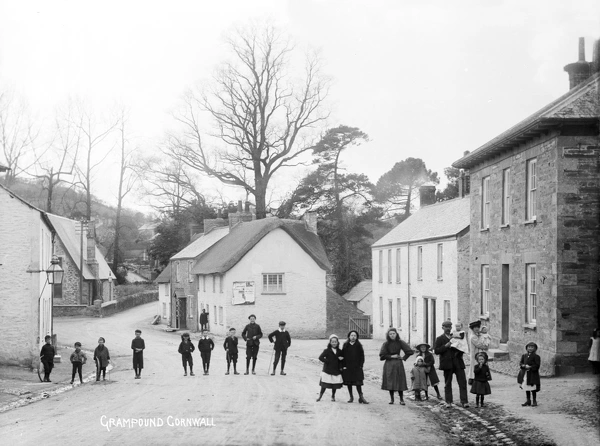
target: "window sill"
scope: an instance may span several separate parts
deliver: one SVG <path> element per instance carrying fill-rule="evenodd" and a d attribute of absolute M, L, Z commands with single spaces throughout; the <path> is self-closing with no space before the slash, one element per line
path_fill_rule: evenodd
<path fill-rule="evenodd" d="M 531 330 L 536 331 L 536 329 L 537 325 L 534 323 L 527 323 L 522 325 L 522 327 L 526 330 Z"/>
<path fill-rule="evenodd" d="M 480 231 L 481 232 L 489 232 L 490 228 L 489 230 L 489 227 L 485 228 L 481 228 Z"/>
<path fill-rule="evenodd" d="M 262 292 L 261 295 L 285 295 L 288 293 L 282 292 Z"/>
<path fill-rule="evenodd" d="M 505 229 L 510 228 L 510 224 L 502 224 L 500 227 L 500 229 Z"/>
<path fill-rule="evenodd" d="M 525 225 L 533 225 L 537 224 L 537 220 L 535 217 L 534 219 L 525 221 L 522 223 Z"/>

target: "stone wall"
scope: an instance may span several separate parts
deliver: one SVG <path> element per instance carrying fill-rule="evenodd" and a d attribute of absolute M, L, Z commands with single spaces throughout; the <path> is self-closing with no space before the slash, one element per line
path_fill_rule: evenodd
<path fill-rule="evenodd" d="M 351 303 L 347 301 L 341 296 L 331 289 L 327 289 L 327 300 L 326 309 L 327 313 L 326 322 L 326 337 L 334 333 L 338 335 L 341 342 L 343 343 L 346 338 L 349 331 L 349 317 L 363 317 L 367 316 L 359 310 Z"/>
<path fill-rule="evenodd" d="M 464 321 L 465 324 L 469 323 L 470 313 L 470 232 L 468 228 L 458 235 L 456 253 L 457 258 L 456 263 L 457 285 L 457 321 Z M 437 325 L 441 325 L 441 320 Z"/>
<path fill-rule="evenodd" d="M 117 301 L 112 301 L 104 303 L 97 301 L 95 305 L 87 307 L 85 313 L 87 316 L 100 317 L 105 317 L 110 316 L 116 313 L 121 312 L 134 307 L 148 303 L 158 301 L 158 290 L 148 290 L 142 292 L 118 299 Z"/>

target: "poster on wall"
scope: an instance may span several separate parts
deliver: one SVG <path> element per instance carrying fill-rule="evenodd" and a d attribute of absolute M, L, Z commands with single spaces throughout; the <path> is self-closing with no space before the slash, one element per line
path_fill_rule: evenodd
<path fill-rule="evenodd" d="M 253 281 L 248 282 L 233 282 L 233 292 L 232 305 L 247 305 L 255 303 L 255 286 Z"/>

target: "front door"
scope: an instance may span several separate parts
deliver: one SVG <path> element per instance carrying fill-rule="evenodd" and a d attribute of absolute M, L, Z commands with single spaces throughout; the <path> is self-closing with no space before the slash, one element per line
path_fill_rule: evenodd
<path fill-rule="evenodd" d="M 423 318 L 424 322 L 423 333 L 423 340 L 425 343 L 429 343 L 429 300 L 428 298 L 424 298 L 423 305 Z"/>
<path fill-rule="evenodd" d="M 509 314 L 510 316 L 509 307 L 510 302 L 509 295 L 509 264 L 502 264 L 502 305 L 501 328 L 501 336 L 500 343 L 507 343 L 509 338 Z"/>
<path fill-rule="evenodd" d="M 177 306 L 177 322 L 178 328 L 182 329 L 186 329 L 187 328 L 186 321 L 187 316 L 186 311 L 187 305 L 186 298 L 178 298 L 177 301 L 178 305 Z"/>

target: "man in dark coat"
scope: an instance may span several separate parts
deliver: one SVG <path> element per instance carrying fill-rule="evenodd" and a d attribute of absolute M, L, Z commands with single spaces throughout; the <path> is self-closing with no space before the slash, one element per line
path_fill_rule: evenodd
<path fill-rule="evenodd" d="M 51 342 L 51 336 L 47 335 L 45 338 L 45 343 L 42 347 L 40 353 L 40 359 L 44 367 L 44 382 L 50 382 L 50 374 L 54 366 L 54 358 L 57 352 Z"/>
<path fill-rule="evenodd" d="M 452 324 L 449 320 L 442 323 L 443 334 L 436 338 L 434 349 L 435 354 L 439 355 L 439 369 L 443 370 L 445 381 L 445 395 L 446 407 L 450 407 L 453 401 L 452 390 L 452 377 L 455 373 L 459 388 L 460 398 L 463 407 L 468 407 L 468 402 L 467 385 L 465 373 L 465 365 L 463 359 L 463 352 L 462 352 L 451 346 L 451 338 Z"/>
<path fill-rule="evenodd" d="M 208 331 L 209 313 L 205 311 L 207 310 L 202 308 L 202 312 L 201 312 L 199 321 L 201 326 L 201 331 Z"/>
<path fill-rule="evenodd" d="M 271 375 L 275 375 L 278 362 L 281 356 L 281 375 L 287 375 L 284 371 L 285 364 L 287 352 L 287 348 L 291 346 L 291 338 L 289 333 L 285 329 L 286 323 L 283 321 L 279 321 L 279 329 L 275 331 L 268 335 L 268 338 L 271 343 L 274 343 L 275 357 L 273 366 L 273 370 Z"/>
<path fill-rule="evenodd" d="M 250 359 L 252 359 L 252 374 L 255 374 L 255 368 L 260 341 L 259 340 L 263 334 L 260 327 L 256 322 L 256 316 L 252 313 L 249 317 L 250 323 L 243 329 L 242 336 L 246 343 L 246 370 L 245 375 L 249 375 L 249 369 Z"/>

